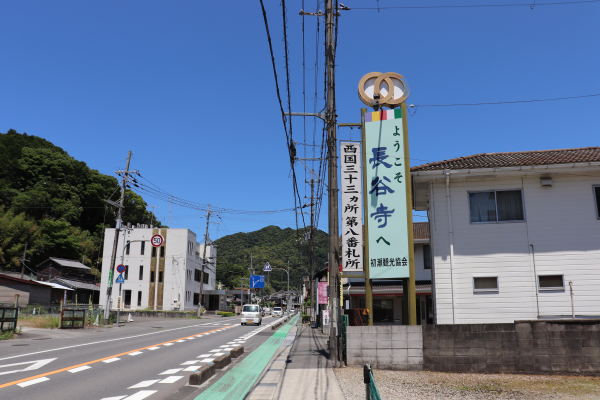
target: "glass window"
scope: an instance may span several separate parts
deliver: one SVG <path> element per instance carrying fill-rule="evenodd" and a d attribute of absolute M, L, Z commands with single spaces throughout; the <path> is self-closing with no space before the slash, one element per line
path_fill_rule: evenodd
<path fill-rule="evenodd" d="M 199 269 L 195 269 L 195 273 L 194 280 L 198 282 L 200 282 L 201 278 L 200 279 L 201 275 L 201 271 Z"/>
<path fill-rule="evenodd" d="M 538 276 L 540 290 L 559 289 L 564 289 L 564 282 L 563 275 L 545 275 L 543 276 Z"/>
<path fill-rule="evenodd" d="M 163 258 L 164 258 L 165 254 L 165 251 L 164 246 L 161 246 L 160 249 L 160 257 Z"/>
<path fill-rule="evenodd" d="M 524 221 L 524 211 L 522 194 L 521 190 L 499 190 L 495 191 L 469 193 L 470 223 L 494 222 L 515 221 Z"/>
<path fill-rule="evenodd" d="M 141 306 L 142 304 L 142 292 L 140 291 L 138 291 L 138 293 L 137 306 Z"/>
<path fill-rule="evenodd" d="M 600 219 L 600 186 L 594 186 L 594 193 L 596 209 L 596 214 L 598 219 Z"/>
<path fill-rule="evenodd" d="M 483 291 L 498 291 L 498 277 L 473 277 L 473 282 L 474 292 Z"/>
<path fill-rule="evenodd" d="M 206 273 L 204 275 L 204 282 L 202 283 L 207 284 L 209 283 L 209 275 L 210 274 Z"/>
<path fill-rule="evenodd" d="M 431 269 L 431 256 L 430 245 L 425 245 L 423 246 L 424 264 L 424 269 Z"/>
<path fill-rule="evenodd" d="M 126 249 L 126 255 L 129 255 L 130 253 L 130 246 L 131 242 L 127 242 Z"/>
<path fill-rule="evenodd" d="M 258 305 L 245 305 L 242 312 L 259 312 Z"/>
<path fill-rule="evenodd" d="M 125 308 L 129 308 L 131 305 L 131 290 L 124 290 L 124 304 Z"/>
<path fill-rule="evenodd" d="M 140 265 L 139 270 L 139 280 L 143 280 L 143 265 Z"/>
<path fill-rule="evenodd" d="M 145 241 L 142 241 L 141 244 L 140 255 L 144 255 L 145 251 Z"/>
<path fill-rule="evenodd" d="M 159 283 L 162 283 L 163 281 L 163 271 L 159 271 Z"/>
<path fill-rule="evenodd" d="M 128 278 L 128 274 L 129 266 L 127 265 L 125 265 L 124 278 L 126 281 Z"/>
<path fill-rule="evenodd" d="M 151 283 L 154 283 L 155 281 L 155 271 L 151 271 L 150 280 Z"/>
<path fill-rule="evenodd" d="M 152 247 L 151 257 L 156 257 L 156 247 Z"/>

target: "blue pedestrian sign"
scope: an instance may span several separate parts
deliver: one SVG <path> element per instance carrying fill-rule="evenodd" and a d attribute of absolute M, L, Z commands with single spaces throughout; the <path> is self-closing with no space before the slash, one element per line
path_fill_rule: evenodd
<path fill-rule="evenodd" d="M 117 283 L 121 284 L 125 282 L 122 274 L 119 274 L 119 275 L 116 280 L 115 283 Z"/>
<path fill-rule="evenodd" d="M 272 269 L 269 263 L 267 262 L 264 267 L 263 270 L 263 271 L 268 272 L 272 271 Z"/>
<path fill-rule="evenodd" d="M 250 275 L 250 288 L 265 288 L 265 276 L 263 275 Z"/>

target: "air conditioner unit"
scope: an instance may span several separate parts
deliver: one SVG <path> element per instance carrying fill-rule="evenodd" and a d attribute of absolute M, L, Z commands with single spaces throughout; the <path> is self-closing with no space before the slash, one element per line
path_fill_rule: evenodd
<path fill-rule="evenodd" d="M 543 187 L 552 187 L 553 183 L 553 181 L 551 177 L 543 177 L 541 178 L 540 179 L 542 188 Z"/>

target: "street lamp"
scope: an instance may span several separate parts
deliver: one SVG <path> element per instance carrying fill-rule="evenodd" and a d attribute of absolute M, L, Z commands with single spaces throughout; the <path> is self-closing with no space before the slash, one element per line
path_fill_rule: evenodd
<path fill-rule="evenodd" d="M 289 310 L 289 259 L 288 261 L 287 270 L 286 270 L 282 268 L 278 268 L 276 269 L 280 269 L 286 272 L 287 274 L 287 285 L 286 302 L 288 312 Z"/>

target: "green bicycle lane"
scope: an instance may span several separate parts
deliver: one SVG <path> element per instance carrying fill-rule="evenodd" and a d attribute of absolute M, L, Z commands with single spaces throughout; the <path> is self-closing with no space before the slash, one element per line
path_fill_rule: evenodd
<path fill-rule="evenodd" d="M 193 400 L 218 400 L 222 399 L 233 400 L 242 400 L 259 377 L 287 335 L 290 330 L 297 322 L 299 315 L 296 315 L 285 325 L 279 329 L 266 341 L 218 380 L 218 381 Z"/>

